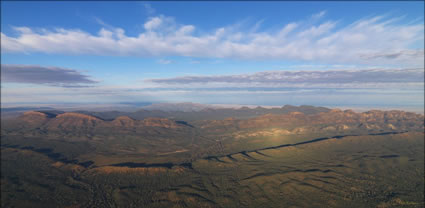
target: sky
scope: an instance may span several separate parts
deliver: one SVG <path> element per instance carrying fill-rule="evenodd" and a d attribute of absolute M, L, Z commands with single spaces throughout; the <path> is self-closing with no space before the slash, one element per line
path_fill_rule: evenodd
<path fill-rule="evenodd" d="M 20 105 L 56 103 L 93 103 L 192 102 L 210 104 L 281 105 L 312 105 L 338 107 L 345 106 L 374 108 L 387 107 L 424 109 L 424 2 L 258 2 L 190 2 L 81 2 L 21 2 L 1 1 L 1 104 Z"/>

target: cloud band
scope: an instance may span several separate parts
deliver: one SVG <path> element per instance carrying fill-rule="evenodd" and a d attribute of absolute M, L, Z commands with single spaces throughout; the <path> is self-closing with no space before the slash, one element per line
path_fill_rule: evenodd
<path fill-rule="evenodd" d="M 1 64 L 1 78 L 2 82 L 20 83 L 39 84 L 66 87 L 81 87 L 97 83 L 98 82 L 93 80 L 88 76 L 83 74 L 76 70 L 57 67 L 49 67 L 33 65 L 17 65 Z"/>

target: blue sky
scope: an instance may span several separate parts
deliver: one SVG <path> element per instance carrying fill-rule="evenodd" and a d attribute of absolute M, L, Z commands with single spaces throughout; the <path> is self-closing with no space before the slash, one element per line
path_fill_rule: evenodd
<path fill-rule="evenodd" d="M 189 102 L 263 105 L 306 104 L 312 105 L 377 107 L 388 106 L 412 106 L 423 109 L 424 25 L 424 2 L 84 2 L 1 2 L 1 23 L 2 103 L 79 103 L 100 102 L 107 103 L 130 102 Z"/>

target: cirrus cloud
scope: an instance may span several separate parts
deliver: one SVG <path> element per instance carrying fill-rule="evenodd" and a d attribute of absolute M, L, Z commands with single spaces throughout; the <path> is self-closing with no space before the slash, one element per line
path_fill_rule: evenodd
<path fill-rule="evenodd" d="M 268 30 L 258 31 L 257 24 L 246 30 L 236 26 L 225 26 L 213 29 L 209 32 L 201 32 L 193 25 L 178 24 L 173 18 L 162 15 L 151 17 L 143 24 L 145 31 L 135 36 L 127 36 L 123 28 L 101 28 L 97 35 L 78 29 L 72 29 L 58 28 L 53 30 L 18 27 L 14 28 L 18 35 L 15 37 L 1 33 L 2 47 L 2 53 L 24 53 L 39 52 L 59 54 L 81 54 L 119 56 L 135 56 L 156 57 L 175 56 L 244 59 L 263 59 L 311 61 L 329 63 L 394 64 L 402 64 L 413 67 L 422 67 L 424 59 L 423 41 L 424 37 L 424 28 L 422 23 L 400 23 L 402 18 L 378 16 L 363 19 L 343 25 L 340 20 L 322 20 L 325 15 L 324 11 L 313 16 L 320 20 L 313 23 L 301 20 L 289 23 L 277 30 Z"/>

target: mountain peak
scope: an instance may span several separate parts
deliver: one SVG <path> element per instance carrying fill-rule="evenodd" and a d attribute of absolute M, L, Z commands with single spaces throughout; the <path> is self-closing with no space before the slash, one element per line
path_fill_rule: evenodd
<path fill-rule="evenodd" d="M 25 112 L 24 111 L 23 116 L 37 116 L 44 117 L 48 117 L 47 114 L 37 111 L 27 111 L 29 112 Z"/>
<path fill-rule="evenodd" d="M 49 130 L 53 130 L 58 131 L 66 130 L 75 131 L 75 129 L 84 130 L 88 130 L 93 128 L 99 124 L 103 122 L 104 121 L 100 119 L 93 116 L 88 115 L 80 113 L 70 112 L 65 112 L 67 113 L 60 114 L 58 115 L 54 118 L 48 121 L 47 125 Z"/>
<path fill-rule="evenodd" d="M 114 126 L 130 127 L 133 127 L 136 121 L 133 119 L 127 116 L 120 116 L 116 118 L 111 122 Z"/>
<path fill-rule="evenodd" d="M 100 121 L 100 119 L 96 117 L 93 116 L 80 113 L 70 112 L 65 112 L 67 113 L 60 114 L 57 116 L 55 117 L 59 119 L 60 118 L 75 118 L 91 120 L 96 120 Z"/>
<path fill-rule="evenodd" d="M 40 124 L 46 121 L 49 117 L 49 115 L 45 113 L 36 111 L 27 111 L 29 112 L 24 112 L 19 118 L 24 121 L 28 123 L 35 124 Z"/>

